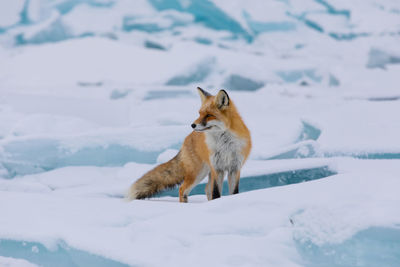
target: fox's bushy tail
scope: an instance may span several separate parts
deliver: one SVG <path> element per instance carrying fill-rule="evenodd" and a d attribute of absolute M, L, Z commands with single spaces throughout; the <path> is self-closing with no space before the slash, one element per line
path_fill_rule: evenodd
<path fill-rule="evenodd" d="M 132 185 L 128 193 L 127 197 L 129 200 L 140 199 L 148 198 L 166 189 L 174 187 L 178 184 L 182 183 L 184 178 L 184 173 L 182 167 L 180 163 L 180 152 L 174 158 L 167 162 L 159 165 L 145 174 Z"/>

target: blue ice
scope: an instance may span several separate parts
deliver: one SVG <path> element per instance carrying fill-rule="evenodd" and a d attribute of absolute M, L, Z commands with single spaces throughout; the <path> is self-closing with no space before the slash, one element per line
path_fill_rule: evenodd
<path fill-rule="evenodd" d="M 362 267 L 389 267 L 400 266 L 400 228 L 396 227 L 371 227 L 357 233 L 349 239 L 339 244 L 331 244 L 317 245 L 309 241 L 302 241 L 295 239 L 297 249 L 304 260 L 305 267 L 351 267 L 355 266 Z"/>
<path fill-rule="evenodd" d="M 253 80 L 249 78 L 236 74 L 231 74 L 230 77 L 229 75 L 223 84 L 224 89 L 225 88 L 229 88 L 229 90 L 236 91 L 255 91 L 263 87 L 265 84 L 264 82 L 260 81 Z"/>
<path fill-rule="evenodd" d="M 50 139 L 36 139 L 32 141 L 15 141 L 3 145 L 3 154 L 0 154 L 0 162 L 7 171 L 6 177 L 11 178 L 18 175 L 22 175 L 47 171 L 66 166 L 121 166 L 129 162 L 147 163 L 152 164 L 156 163 L 157 157 L 163 150 L 143 151 L 131 146 L 118 144 L 110 144 L 102 146 L 91 146 L 79 148 L 75 151 L 70 151 L 62 146 L 60 140 Z"/>
<path fill-rule="evenodd" d="M 239 23 L 221 10 L 210 1 L 209 0 L 195 1 L 164 0 L 148 0 L 157 10 L 166 10 L 171 9 L 192 14 L 194 16 L 195 22 L 200 23 L 204 25 L 209 28 L 217 30 L 225 30 L 233 33 L 238 36 L 242 37 L 249 41 L 252 41 L 252 36 L 246 31 L 242 27 Z"/>

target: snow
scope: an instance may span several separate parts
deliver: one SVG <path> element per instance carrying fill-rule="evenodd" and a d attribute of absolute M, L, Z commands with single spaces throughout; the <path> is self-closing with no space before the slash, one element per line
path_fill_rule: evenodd
<path fill-rule="evenodd" d="M 340 173 L 321 180 L 288 186 L 252 191 L 210 202 L 206 201 L 205 196 L 192 196 L 195 200 L 187 205 L 176 204 L 176 198 L 170 202 L 163 198 L 150 201 L 136 201 L 129 203 L 109 195 L 94 194 L 87 191 L 102 187 L 109 192 L 113 191 L 109 183 L 125 188 L 131 181 L 135 173 L 142 173 L 142 170 L 129 166 L 130 171 L 93 168 L 89 169 L 81 167 L 75 170 L 70 167 L 38 176 L 36 182 L 43 185 L 51 181 L 51 191 L 2 191 L 1 200 L 3 239 L 32 240 L 39 241 L 51 250 L 62 240 L 70 246 L 128 264 L 173 265 L 180 259 L 185 262 L 189 261 L 199 266 L 206 264 L 211 260 L 220 266 L 229 266 L 233 261 L 241 265 L 257 265 L 277 263 L 292 266 L 300 266 L 300 259 L 293 242 L 303 243 L 308 241 L 318 246 L 325 244 L 335 244 L 352 237 L 356 233 L 376 225 L 388 227 L 399 223 L 398 208 L 397 177 L 399 162 L 394 160 L 385 162 L 338 158 L 334 160 Z M 383 167 L 388 171 L 383 179 L 376 179 L 376 175 L 382 175 L 378 167 Z M 93 177 L 91 182 L 86 183 L 79 177 L 73 177 L 74 173 L 86 177 Z M 24 180 L 29 182 L 29 177 L 9 181 L 12 183 Z M 150 257 L 149 253 L 157 250 L 157 257 Z M 119 177 L 113 177 L 112 173 L 120 173 Z M 103 184 L 102 179 L 108 180 L 108 184 Z M 211 258 L 203 257 L 204 253 L 208 254 Z M 107 242 L 96 242 L 106 238 Z M 23 213 L 14 211 L 23 209 Z M 219 248 L 217 256 L 214 251 Z M 30 217 L 29 221 L 22 218 Z"/>
<path fill-rule="evenodd" d="M 11 2 L 7 1 L 1 1 L 0 4 L 0 31 L 4 28 L 11 26 L 17 23 L 20 19 L 20 14 L 23 8 L 25 0 L 16 0 Z"/>
<path fill-rule="evenodd" d="M 223 1 L 105 0 L 75 1 L 75 0 L 0 1 L 0 266 L 11 266 L 240 266 L 400 266 L 400 217 L 399 213 L 400 127 L 398 116 L 400 95 L 399 2 L 394 0 L 374 1 L 311 0 L 303 1 Z M 213 93 L 226 88 L 251 132 L 253 146 L 249 159 L 241 170 L 240 195 L 228 196 L 225 188 L 221 199 L 207 201 L 204 192 L 206 179 L 193 189 L 187 204 L 178 203 L 177 188 L 166 191 L 150 199 L 127 202 L 124 197 L 131 184 L 156 165 L 167 161 L 177 154 L 184 139 L 192 130 L 190 126 L 198 116 L 200 101 L 196 91 L 197 85 Z"/>

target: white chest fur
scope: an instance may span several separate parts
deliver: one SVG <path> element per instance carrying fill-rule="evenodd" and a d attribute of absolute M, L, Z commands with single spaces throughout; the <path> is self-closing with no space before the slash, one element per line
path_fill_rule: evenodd
<path fill-rule="evenodd" d="M 208 146 L 211 151 L 210 159 L 212 164 L 216 171 L 223 171 L 234 172 L 239 171 L 243 163 L 244 158 L 242 154 L 242 150 L 245 144 L 244 140 L 239 138 L 234 134 L 228 131 L 220 131 L 216 132 L 206 132 L 206 142 Z"/>

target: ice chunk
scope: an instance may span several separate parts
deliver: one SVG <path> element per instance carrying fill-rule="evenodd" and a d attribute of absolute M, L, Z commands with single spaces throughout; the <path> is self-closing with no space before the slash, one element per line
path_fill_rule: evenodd
<path fill-rule="evenodd" d="M 334 76 L 335 75 L 330 74 L 329 77 L 329 86 L 339 86 L 340 84 L 340 83 L 339 79 Z"/>
<path fill-rule="evenodd" d="M 265 83 L 260 81 L 256 81 L 246 77 L 236 74 L 231 74 L 225 81 L 223 84 L 223 87 L 234 91 L 253 91 L 257 90 L 261 88 L 265 85 Z"/>
<path fill-rule="evenodd" d="M 112 100 L 124 98 L 132 92 L 132 90 L 130 89 L 122 89 L 120 90 L 116 89 L 112 91 L 110 95 L 110 99 L 114 99 Z"/>
<path fill-rule="evenodd" d="M 305 121 L 301 121 L 301 125 L 296 139 L 293 138 L 294 144 L 286 145 L 279 146 L 272 149 L 268 149 L 268 151 L 264 151 L 257 156 L 260 159 L 287 159 L 298 158 L 319 157 L 324 155 L 323 151 L 321 150 L 320 145 L 316 141 L 321 134 L 321 130 L 315 126 L 310 123 Z"/>
<path fill-rule="evenodd" d="M 304 78 L 309 79 L 314 82 L 319 83 L 323 80 L 323 77 L 319 74 L 317 70 L 313 69 L 305 69 L 303 70 L 291 70 L 277 71 L 276 74 L 284 81 L 288 83 L 292 83 L 297 82 Z"/>
<path fill-rule="evenodd" d="M 216 58 L 214 57 L 209 57 L 205 59 L 198 63 L 187 71 L 187 73 L 178 75 L 174 77 L 173 77 L 167 81 L 166 85 L 187 85 L 191 84 L 195 82 L 201 82 L 205 80 L 212 72 L 216 62 Z"/>
<path fill-rule="evenodd" d="M 132 16 L 142 12 L 142 16 L 146 16 L 150 13 L 154 15 L 155 11 L 148 3 L 141 1 L 135 1 L 135 3 L 129 3 L 129 1 L 98 1 L 94 0 L 84 1 L 60 1 L 53 3 L 47 1 L 34 0 L 28 1 L 21 15 L 21 21 L 20 25 L 25 27 L 19 27 L 12 33 L 16 40 L 16 45 L 21 45 L 30 43 L 39 44 L 49 42 L 55 42 L 73 38 L 79 38 L 99 35 L 111 38 L 116 38 L 116 34 L 122 27 L 122 20 L 124 16 L 128 15 Z"/>
<path fill-rule="evenodd" d="M 303 126 L 300 134 L 298 138 L 298 141 L 311 140 L 317 140 L 321 134 L 321 130 L 315 126 L 306 121 L 302 121 L 302 126 Z"/>
<path fill-rule="evenodd" d="M 370 227 L 367 229 L 360 231 L 350 238 L 340 243 L 328 244 L 316 244 L 309 240 L 295 239 L 297 248 L 301 255 L 306 261 L 306 265 L 311 267 L 330 266 L 361 266 L 365 267 L 384 266 L 400 266 L 400 228 L 378 227 Z"/>
<path fill-rule="evenodd" d="M 262 22 L 253 20 L 248 12 L 244 11 L 243 15 L 246 20 L 249 27 L 253 32 L 255 34 L 259 34 L 264 32 L 287 31 L 292 31 L 296 30 L 296 25 L 294 22 L 290 21 L 278 21 Z"/>
<path fill-rule="evenodd" d="M 165 30 L 171 30 L 176 27 L 181 26 L 186 26 L 194 21 L 193 15 L 186 13 L 180 12 L 176 10 L 170 10 L 164 10 L 155 15 L 149 16 L 142 16 L 138 15 L 134 16 L 128 16 L 124 17 L 123 22 L 123 30 L 127 31 L 131 31 L 135 30 L 149 32 L 157 32 Z"/>
<path fill-rule="evenodd" d="M 160 44 L 156 42 L 148 40 L 146 40 L 144 44 L 145 47 L 147 48 L 160 50 L 164 51 L 168 49 L 167 48 Z"/>
<path fill-rule="evenodd" d="M 209 45 L 213 43 L 213 41 L 207 38 L 203 37 L 195 37 L 194 40 L 199 43 L 201 44 L 208 45 Z"/>
<path fill-rule="evenodd" d="M 192 14 L 195 22 L 200 23 L 212 29 L 219 30 L 225 30 L 231 32 L 248 40 L 252 39 L 251 35 L 246 31 L 242 27 L 238 22 L 218 8 L 215 4 L 208 0 L 200 1 L 190 1 L 168 0 L 150 0 L 150 3 L 158 10 L 166 10 L 170 9 L 175 10 L 182 12 L 186 12 Z"/>
<path fill-rule="evenodd" d="M 72 36 L 68 29 L 62 22 L 56 13 L 52 13 L 54 14 L 47 20 L 42 23 L 33 26 L 26 31 L 15 36 L 15 45 L 23 45 L 31 43 L 32 44 L 40 44 L 48 42 L 57 42 L 68 39 Z"/>
<path fill-rule="evenodd" d="M 369 53 L 369 59 L 368 57 L 367 67 L 370 68 L 384 68 L 388 64 L 400 64 L 400 53 L 398 54 L 387 52 L 377 48 L 372 48 Z"/>
<path fill-rule="evenodd" d="M 3 166 L 4 165 L 0 163 L 0 178 L 3 178 L 8 176 L 8 172 L 7 169 Z"/>
<path fill-rule="evenodd" d="M 22 267 L 37 266 L 29 263 L 34 263 L 40 266 L 48 267 L 55 266 L 65 267 L 74 266 L 86 266 L 123 267 L 128 265 L 80 250 L 75 249 L 62 242 L 54 249 L 49 249 L 40 243 L 9 240 L 0 240 L 0 255 L 8 257 L 22 258 L 30 262 L 20 261 L 20 265 L 11 265 L 14 266 L 20 266 Z M 2 262 L 2 257 L 0 257 L 0 265 Z"/>
<path fill-rule="evenodd" d="M 270 155 L 263 155 L 263 159 L 287 159 L 298 158 L 315 157 L 322 156 L 323 154 L 320 149 L 318 143 L 312 140 L 308 140 L 306 141 L 298 142 L 298 143 L 281 148 L 271 152 Z"/>

